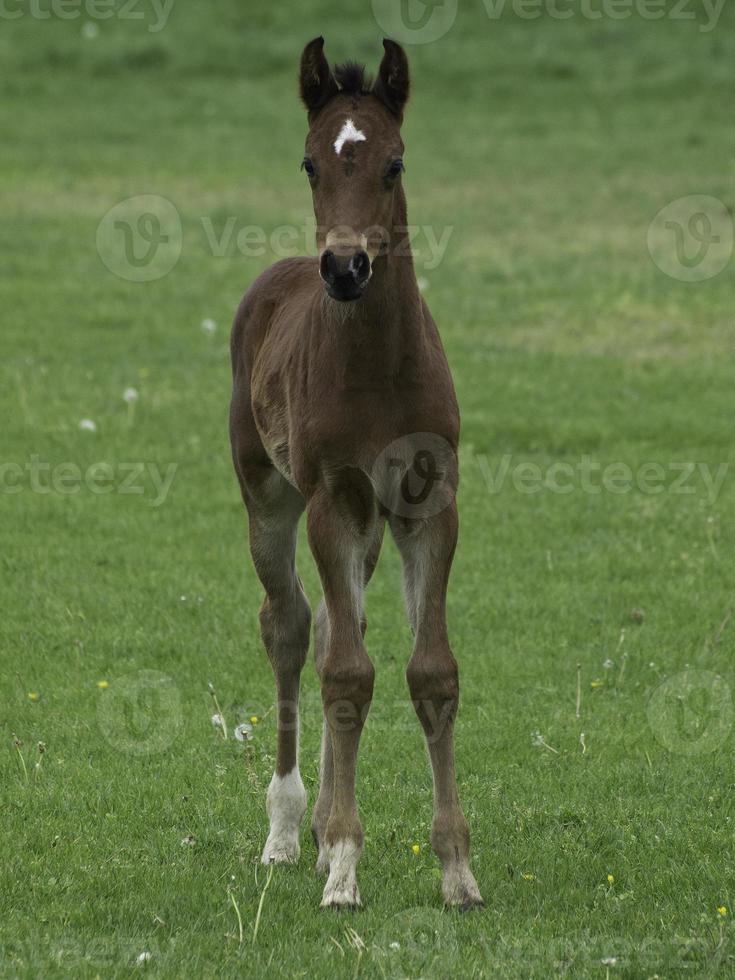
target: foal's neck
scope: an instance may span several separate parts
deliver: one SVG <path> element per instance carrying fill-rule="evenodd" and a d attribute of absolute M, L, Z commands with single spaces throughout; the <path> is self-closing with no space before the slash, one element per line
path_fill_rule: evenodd
<path fill-rule="evenodd" d="M 396 379 L 405 372 L 407 360 L 413 362 L 424 341 L 424 322 L 421 299 L 411 254 L 404 197 L 401 190 L 394 216 L 389 249 L 374 260 L 371 279 L 362 298 L 354 303 L 340 303 L 325 296 L 323 311 L 324 325 L 329 331 L 334 353 L 344 370 L 345 383 L 369 386 Z"/>

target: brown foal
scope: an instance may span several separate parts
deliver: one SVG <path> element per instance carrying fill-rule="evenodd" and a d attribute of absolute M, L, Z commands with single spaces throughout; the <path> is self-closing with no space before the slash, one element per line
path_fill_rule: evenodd
<path fill-rule="evenodd" d="M 364 838 L 356 804 L 355 781 L 359 742 L 373 694 L 374 668 L 366 652 L 363 594 L 378 559 L 386 520 L 402 556 L 408 612 L 416 643 L 406 672 L 412 701 L 424 730 L 433 771 L 434 807 L 431 843 L 442 863 L 444 901 L 467 908 L 483 902 L 469 866 L 469 831 L 458 798 L 453 749 L 453 726 L 459 694 L 457 665 L 448 642 L 445 611 L 447 585 L 457 537 L 456 485 L 459 414 L 452 381 L 437 329 L 418 288 L 407 238 L 400 125 L 410 86 L 404 49 L 388 39 L 376 82 L 370 87 L 360 66 L 349 64 L 330 70 L 320 37 L 306 45 L 301 61 L 300 88 L 310 122 L 303 167 L 311 184 L 320 258 L 291 258 L 276 263 L 258 278 L 241 301 L 232 332 L 233 391 L 230 427 L 234 462 L 248 514 L 252 558 L 266 594 L 260 614 L 262 637 L 275 674 L 278 703 L 277 759 L 266 802 L 270 828 L 262 862 L 295 862 L 300 855 L 299 830 L 307 799 L 298 766 L 298 706 L 300 675 L 307 655 L 311 615 L 295 566 L 297 525 L 306 509 L 308 538 L 323 586 L 323 598 L 315 616 L 315 655 L 324 709 L 319 792 L 311 826 L 318 849 L 317 870 L 328 874 L 322 906 L 355 906 L 361 903 L 355 874 Z"/>

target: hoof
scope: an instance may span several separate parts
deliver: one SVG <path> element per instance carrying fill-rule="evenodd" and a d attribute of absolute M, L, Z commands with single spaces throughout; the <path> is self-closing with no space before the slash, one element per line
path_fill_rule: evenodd
<path fill-rule="evenodd" d="M 262 864 L 269 865 L 272 863 L 279 864 L 296 864 L 300 856 L 300 848 L 298 839 L 278 837 L 273 838 L 269 837 L 264 848 L 261 859 Z"/>
<path fill-rule="evenodd" d="M 481 897 L 477 898 L 469 898 L 458 906 L 461 913 L 466 913 L 475 910 L 480 910 L 485 908 L 485 904 Z"/>
<path fill-rule="evenodd" d="M 298 769 L 294 768 L 288 775 L 280 776 L 274 772 L 267 794 L 266 807 L 270 822 L 270 831 L 262 855 L 261 860 L 264 865 L 289 863 L 294 865 L 300 857 L 299 830 L 300 823 L 306 808 L 306 793 Z"/>
<path fill-rule="evenodd" d="M 320 860 L 324 857 L 324 864 L 329 866 L 329 876 L 325 886 L 321 903 L 322 908 L 358 908 L 361 903 L 356 877 L 356 867 L 362 847 L 349 840 L 341 840 L 332 845 L 327 845 L 320 853 Z"/>
<path fill-rule="evenodd" d="M 357 885 L 348 888 L 330 887 L 329 882 L 325 888 L 321 903 L 321 908 L 328 908 L 354 910 L 361 906 L 361 901 L 359 891 Z"/>
<path fill-rule="evenodd" d="M 444 901 L 447 906 L 457 908 L 463 912 L 484 907 L 484 903 L 475 880 L 468 866 L 450 867 L 445 872 L 443 884 L 443 891 Z"/>

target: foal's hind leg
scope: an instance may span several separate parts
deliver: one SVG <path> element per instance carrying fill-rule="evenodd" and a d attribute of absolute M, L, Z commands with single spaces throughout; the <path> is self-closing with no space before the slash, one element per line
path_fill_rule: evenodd
<path fill-rule="evenodd" d="M 318 852 L 316 871 L 321 874 L 329 873 L 329 862 L 324 842 L 327 824 L 332 806 L 334 783 L 334 771 L 332 741 L 329 727 L 325 718 L 323 726 L 320 760 L 320 785 L 319 794 L 312 816 L 312 833 Z M 329 643 L 329 622 L 325 600 L 323 598 L 315 614 L 314 625 L 315 657 L 317 673 L 320 678 Z M 368 584 L 374 572 L 379 556 L 383 538 L 385 522 L 383 518 L 379 518 L 376 523 L 371 543 L 364 564 L 364 587 Z M 364 639 L 367 626 L 364 611 L 361 610 L 361 631 Z"/>
<path fill-rule="evenodd" d="M 267 811 L 270 822 L 270 831 L 262 856 L 263 863 L 297 861 L 300 853 L 299 828 L 306 806 L 306 793 L 298 769 L 298 705 L 300 677 L 308 649 L 311 612 L 295 568 L 295 552 L 298 521 L 304 507 L 303 498 L 271 467 L 261 470 L 253 480 L 249 474 L 243 481 L 243 494 L 249 514 L 250 547 L 255 568 L 267 594 L 260 611 L 261 635 L 275 675 L 277 692 L 277 750 L 275 771 L 267 793 Z"/>
<path fill-rule="evenodd" d="M 432 847 L 442 863 L 444 900 L 448 904 L 468 908 L 482 904 L 482 899 L 469 865 L 469 829 L 459 802 L 455 770 L 453 743 L 453 727 L 459 699 L 458 669 L 448 643 L 445 610 L 447 584 L 457 536 L 457 515 L 453 502 L 440 513 L 425 520 L 406 520 L 395 516 L 391 521 L 391 527 L 403 559 L 407 606 L 415 637 L 414 651 L 406 671 L 412 701 L 424 731 L 433 772 L 434 790 L 434 811 L 431 836 Z"/>

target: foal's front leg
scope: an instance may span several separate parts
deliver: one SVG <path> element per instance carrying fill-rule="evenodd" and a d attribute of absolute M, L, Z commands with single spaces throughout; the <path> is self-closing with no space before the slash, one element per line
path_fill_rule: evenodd
<path fill-rule="evenodd" d="M 359 493 L 355 495 L 360 504 L 353 500 L 348 486 L 339 497 L 323 488 L 313 496 L 307 507 L 308 537 L 321 577 L 328 620 L 325 653 L 319 667 L 325 723 L 325 739 L 330 739 L 333 787 L 330 811 L 320 848 L 320 862 L 329 865 L 329 874 L 323 893 L 322 906 L 356 906 L 361 904 L 355 870 L 363 849 L 364 836 L 357 809 L 355 791 L 356 764 L 362 728 L 372 699 L 374 670 L 364 648 L 361 624 L 366 555 L 376 522 L 373 500 Z"/>
<path fill-rule="evenodd" d="M 332 807 L 334 777 L 333 754 L 331 732 L 325 718 L 323 725 L 322 742 L 320 756 L 320 787 L 312 818 L 312 834 L 318 850 L 316 869 L 317 873 L 324 874 L 329 872 L 329 862 L 324 845 L 327 824 Z M 314 647 L 317 673 L 320 678 L 329 647 L 329 620 L 325 601 L 323 598 L 314 617 Z M 372 535 L 364 563 L 364 587 L 367 587 L 375 569 L 381 550 L 385 521 L 384 517 L 380 517 L 373 528 Z M 361 618 L 361 631 L 364 639 L 367 627 L 367 622 L 363 611 Z"/>
<path fill-rule="evenodd" d="M 277 749 L 275 770 L 267 794 L 266 807 L 270 825 L 269 833 L 262 855 L 262 863 L 296 862 L 300 856 L 299 830 L 307 800 L 298 765 L 298 709 L 300 676 L 308 650 L 311 612 L 295 568 L 295 556 L 297 525 L 304 506 L 303 498 L 274 470 L 269 467 L 248 473 L 249 479 L 240 478 L 248 512 L 250 549 L 255 567 L 266 593 L 260 612 L 261 635 L 275 675 L 277 696 Z"/>
<path fill-rule="evenodd" d="M 396 517 L 391 520 L 391 527 L 403 559 L 406 597 L 410 621 L 415 635 L 415 646 L 406 674 L 413 704 L 424 731 L 433 772 L 434 790 L 434 810 L 431 835 L 432 847 L 442 863 L 444 900 L 448 904 L 466 909 L 484 904 L 469 865 L 469 829 L 459 801 L 454 763 L 453 730 L 459 696 L 458 668 L 448 642 L 445 608 L 448 579 L 457 538 L 457 506 L 452 502 L 440 513 L 427 519 L 411 520 Z"/>

